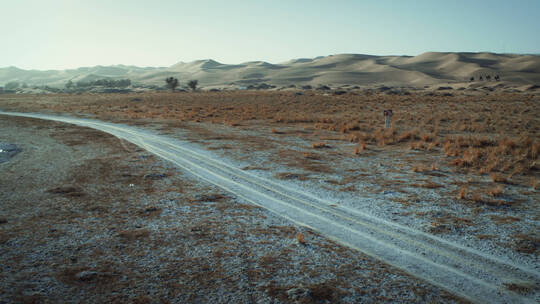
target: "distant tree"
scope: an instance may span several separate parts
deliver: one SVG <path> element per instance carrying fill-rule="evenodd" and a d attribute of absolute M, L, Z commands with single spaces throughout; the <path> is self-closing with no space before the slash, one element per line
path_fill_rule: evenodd
<path fill-rule="evenodd" d="M 194 92 L 196 89 L 198 84 L 198 80 L 190 80 L 188 83 L 188 87 L 192 89 Z"/>
<path fill-rule="evenodd" d="M 14 81 L 12 82 L 7 82 L 9 83 L 5 84 L 4 89 L 7 90 L 14 90 L 18 88 L 20 84 L 18 82 Z"/>
<path fill-rule="evenodd" d="M 479 81 L 483 81 L 483 77 L 481 76 L 479 76 Z"/>
<path fill-rule="evenodd" d="M 91 86 L 91 83 L 82 81 L 78 81 L 77 83 L 76 81 L 76 86 L 79 88 L 87 87 Z"/>
<path fill-rule="evenodd" d="M 491 76 L 489 75 L 487 75 L 486 78 L 487 81 L 490 81 L 491 80 Z"/>
<path fill-rule="evenodd" d="M 28 85 L 25 83 L 23 83 L 22 86 L 22 88 L 28 88 Z"/>
<path fill-rule="evenodd" d="M 69 81 L 65 84 L 65 88 L 70 89 L 75 85 L 73 84 L 72 80 L 67 80 Z"/>
<path fill-rule="evenodd" d="M 472 82 L 474 82 L 475 78 L 473 77 L 471 77 L 470 80 Z"/>
<path fill-rule="evenodd" d="M 170 91 L 174 92 L 175 88 L 179 85 L 178 79 L 171 76 L 171 77 L 166 78 L 166 83 L 168 88 L 172 90 Z"/>
<path fill-rule="evenodd" d="M 499 81 L 500 80 L 500 76 L 499 75 L 495 75 L 494 79 L 497 81 Z"/>
<path fill-rule="evenodd" d="M 116 86 L 119 87 L 123 87 L 123 88 L 127 87 L 131 85 L 131 80 L 129 79 L 121 79 L 116 81 Z"/>

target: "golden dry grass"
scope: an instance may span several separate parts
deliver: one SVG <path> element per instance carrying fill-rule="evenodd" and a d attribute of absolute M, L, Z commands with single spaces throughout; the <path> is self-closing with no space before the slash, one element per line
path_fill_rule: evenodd
<path fill-rule="evenodd" d="M 291 133 L 282 131 L 287 128 L 322 130 L 336 133 L 334 138 L 359 144 L 352 153 L 356 154 L 372 145 L 388 149 L 403 147 L 448 156 L 450 165 L 466 172 L 485 174 L 494 173 L 501 176 L 529 176 L 525 184 L 530 184 L 530 177 L 536 178 L 540 169 L 540 109 L 537 96 L 518 93 L 503 93 L 470 96 L 456 93 L 452 96 L 428 96 L 423 93 L 414 93 L 407 95 L 365 94 L 359 91 L 337 96 L 308 91 L 303 95 L 282 91 L 229 91 L 225 92 L 170 93 L 164 92 L 137 94 L 25 95 L 0 95 L 0 108 L 5 110 L 66 112 L 78 114 L 90 114 L 102 119 L 135 123 L 139 121 L 156 121 L 172 125 L 184 122 L 201 122 L 218 123 L 233 127 L 256 126 L 265 127 L 274 134 Z M 392 108 L 394 112 L 392 128 L 383 129 L 382 109 Z M 313 148 L 329 147 L 322 141 L 313 141 Z"/>

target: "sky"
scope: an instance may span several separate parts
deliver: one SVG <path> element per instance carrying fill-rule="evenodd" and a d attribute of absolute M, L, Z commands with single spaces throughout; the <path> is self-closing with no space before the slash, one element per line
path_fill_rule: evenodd
<path fill-rule="evenodd" d="M 0 28 L 2 32 L 0 43 L 0 67 L 14 66 L 26 69 L 61 69 L 100 65 L 169 66 L 181 61 L 186 62 L 202 59 L 211 59 L 230 64 L 259 60 L 274 63 L 282 62 L 295 58 L 308 58 L 344 53 L 353 53 L 377 55 L 417 55 L 428 51 L 520 53 L 540 54 L 540 0 L 427 0 L 329 1 L 277 0 L 257 1 L 153 0 L 11 0 L 0 3 Z"/>

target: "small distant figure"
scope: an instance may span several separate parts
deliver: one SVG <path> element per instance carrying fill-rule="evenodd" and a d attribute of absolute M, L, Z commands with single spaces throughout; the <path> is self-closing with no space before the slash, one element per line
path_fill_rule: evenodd
<path fill-rule="evenodd" d="M 500 80 L 500 76 L 499 75 L 495 75 L 494 79 L 497 81 L 499 81 Z"/>
<path fill-rule="evenodd" d="M 491 80 L 491 76 L 489 75 L 487 75 L 486 78 L 487 81 L 490 81 Z"/>
<path fill-rule="evenodd" d="M 479 81 L 483 81 L 483 77 L 481 76 L 479 76 Z"/>
<path fill-rule="evenodd" d="M 390 109 L 386 110 L 383 110 L 383 114 L 385 118 L 385 128 L 389 128 L 391 123 L 391 118 L 393 114 L 392 110 Z"/>
<path fill-rule="evenodd" d="M 474 82 L 475 78 L 474 77 L 470 77 L 470 82 Z"/>

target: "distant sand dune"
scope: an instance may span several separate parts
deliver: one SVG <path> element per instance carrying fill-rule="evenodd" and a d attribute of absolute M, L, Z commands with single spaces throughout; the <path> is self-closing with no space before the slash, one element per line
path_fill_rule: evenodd
<path fill-rule="evenodd" d="M 212 87 L 242 86 L 248 84 L 266 83 L 280 86 L 327 85 L 331 86 L 352 85 L 368 86 L 373 85 L 408 86 L 421 87 L 442 84 L 466 84 L 472 76 L 477 82 L 480 77 L 500 75 L 503 86 L 490 85 L 497 88 L 512 86 L 516 88 L 540 84 L 540 55 L 525 55 L 482 53 L 460 53 L 428 52 L 417 56 L 379 56 L 355 54 L 342 54 L 311 58 L 300 58 L 277 64 L 260 61 L 255 61 L 238 64 L 225 64 L 209 59 L 186 63 L 180 62 L 169 67 L 143 68 L 121 65 L 104 67 L 100 66 L 60 71 L 48 71 L 22 70 L 14 67 L 0 68 L 0 85 L 13 81 L 35 85 L 63 86 L 68 80 L 77 81 L 89 81 L 102 78 L 130 78 L 134 84 L 163 85 L 165 77 L 174 76 L 184 83 L 191 79 L 198 79 L 201 86 Z"/>

